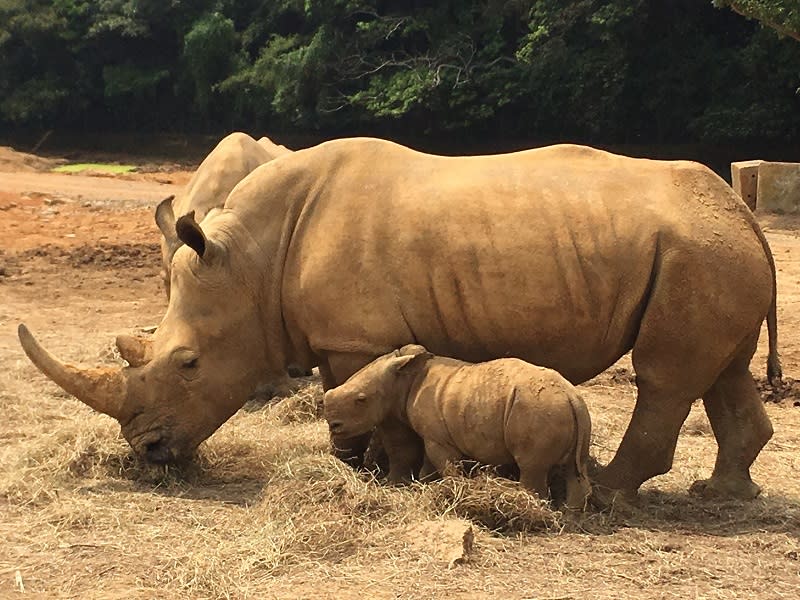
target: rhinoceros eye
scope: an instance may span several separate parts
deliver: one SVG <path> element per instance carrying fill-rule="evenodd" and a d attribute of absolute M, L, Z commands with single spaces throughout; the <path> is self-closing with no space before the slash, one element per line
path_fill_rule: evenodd
<path fill-rule="evenodd" d="M 188 380 L 191 380 L 197 377 L 199 373 L 198 368 L 198 352 L 187 348 L 179 348 L 172 354 L 172 363 L 180 376 Z"/>
<path fill-rule="evenodd" d="M 357 402 L 361 403 L 365 403 L 367 399 L 367 397 L 365 393 L 362 392 L 357 395 L 356 400 Z"/>

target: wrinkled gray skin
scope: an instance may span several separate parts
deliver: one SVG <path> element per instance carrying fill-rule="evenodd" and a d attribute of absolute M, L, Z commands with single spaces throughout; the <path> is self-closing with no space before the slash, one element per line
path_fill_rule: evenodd
<path fill-rule="evenodd" d="M 175 228 L 184 244 L 173 256 L 170 303 L 151 348 L 140 365 L 113 371 L 72 368 L 49 356 L 21 326 L 20 337 L 28 356 L 53 380 L 85 402 L 116 417 L 133 448 L 151 460 L 165 462 L 186 457 L 244 403 L 256 385 L 281 376 L 289 362 L 318 367 L 328 390 L 382 354 L 409 343 L 421 343 L 435 353 L 475 363 L 510 355 L 557 371 L 574 384 L 600 373 L 631 349 L 639 396 L 630 423 L 614 459 L 596 475 L 596 487 L 633 495 L 643 481 L 670 469 L 679 430 L 695 398 L 702 397 L 720 449 L 711 479 L 695 483 L 697 492 L 749 498 L 760 490 L 750 479 L 749 467 L 773 432 L 748 367 L 765 317 L 770 335 L 769 376 L 778 379 L 775 273 L 770 249 L 748 208 L 723 180 L 701 164 L 633 159 L 579 146 L 559 145 L 505 155 L 439 158 L 379 140 L 356 138 L 334 141 L 284 156 L 258 167 L 232 190 L 223 210 L 200 226 L 190 217 L 179 219 Z M 333 441 L 357 458 L 368 438 Z"/>
<path fill-rule="evenodd" d="M 475 364 L 432 355 L 423 346 L 411 344 L 382 356 L 361 369 L 342 385 L 324 393 L 324 413 L 332 433 L 351 437 L 377 429 L 389 459 L 389 482 L 405 482 L 414 477 L 422 460 L 420 442 L 424 448 L 424 463 L 418 473 L 421 480 L 443 472 L 447 464 L 458 464 L 465 459 L 496 466 L 516 464 L 522 485 L 546 500 L 549 496 L 549 480 L 555 470 L 562 472 L 566 483 L 566 507 L 583 510 L 591 490 L 587 470 L 591 429 L 591 420 L 585 404 L 575 388 L 555 371 L 510 358 Z"/>

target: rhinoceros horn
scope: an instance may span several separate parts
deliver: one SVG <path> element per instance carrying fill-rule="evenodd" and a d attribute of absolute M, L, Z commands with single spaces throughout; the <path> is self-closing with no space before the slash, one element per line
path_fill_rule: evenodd
<path fill-rule="evenodd" d="M 115 418 L 119 418 L 127 390 L 127 378 L 123 373 L 121 368 L 80 368 L 63 363 L 55 358 L 38 343 L 25 325 L 20 324 L 18 330 L 19 339 L 26 354 L 38 369 L 62 388 L 95 410 Z"/>
<path fill-rule="evenodd" d="M 152 357 L 152 340 L 136 336 L 124 335 L 119 335 L 116 339 L 116 346 L 122 358 L 129 363 L 130 367 L 139 367 L 148 363 Z"/>

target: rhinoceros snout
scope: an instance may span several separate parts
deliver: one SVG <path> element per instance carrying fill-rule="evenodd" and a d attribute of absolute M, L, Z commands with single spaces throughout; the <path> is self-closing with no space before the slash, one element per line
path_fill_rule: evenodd
<path fill-rule="evenodd" d="M 173 455 L 171 450 L 162 439 L 147 443 L 145 447 L 145 457 L 148 462 L 159 464 L 165 464 L 173 461 Z"/>
<path fill-rule="evenodd" d="M 344 427 L 344 423 L 340 421 L 333 421 L 329 422 L 329 429 L 331 433 L 340 433 Z"/>

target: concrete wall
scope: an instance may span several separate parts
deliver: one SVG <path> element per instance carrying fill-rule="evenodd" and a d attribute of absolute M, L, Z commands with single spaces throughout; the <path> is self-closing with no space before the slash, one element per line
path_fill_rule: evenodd
<path fill-rule="evenodd" d="M 792 214 L 800 214 L 800 163 L 780 162 L 774 162 L 759 160 L 751 160 L 731 163 L 731 173 L 732 187 L 745 202 L 750 209 L 763 213 Z"/>
<path fill-rule="evenodd" d="M 731 171 L 732 187 L 740 196 L 745 202 L 751 210 L 755 210 L 757 201 L 758 175 L 759 166 L 765 161 L 759 160 L 746 161 L 731 163 Z"/>
<path fill-rule="evenodd" d="M 782 214 L 800 214 L 800 163 L 762 162 L 758 167 L 757 190 L 756 206 L 759 212 L 768 212 Z"/>

